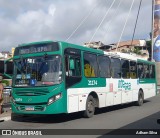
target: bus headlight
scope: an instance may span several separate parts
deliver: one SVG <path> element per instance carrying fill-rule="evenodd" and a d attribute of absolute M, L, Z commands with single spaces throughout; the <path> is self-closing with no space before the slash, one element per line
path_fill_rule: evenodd
<path fill-rule="evenodd" d="M 49 105 L 54 102 L 61 98 L 62 97 L 62 93 L 59 93 L 59 94 L 52 96 L 54 97 L 49 98 L 48 102 L 48 106 Z"/>

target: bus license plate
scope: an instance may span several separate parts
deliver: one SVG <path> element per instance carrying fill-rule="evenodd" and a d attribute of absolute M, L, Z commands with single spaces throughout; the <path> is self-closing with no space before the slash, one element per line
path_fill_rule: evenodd
<path fill-rule="evenodd" d="M 24 110 L 29 111 L 34 111 L 34 107 L 30 106 L 28 106 L 24 108 L 26 109 Z"/>

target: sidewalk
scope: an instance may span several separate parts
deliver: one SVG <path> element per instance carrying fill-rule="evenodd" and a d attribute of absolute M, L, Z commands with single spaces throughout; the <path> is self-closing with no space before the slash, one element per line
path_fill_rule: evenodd
<path fill-rule="evenodd" d="M 4 112 L 1 114 L 0 115 L 0 122 L 2 122 L 6 121 L 11 120 L 11 109 L 9 108 L 4 108 Z"/>

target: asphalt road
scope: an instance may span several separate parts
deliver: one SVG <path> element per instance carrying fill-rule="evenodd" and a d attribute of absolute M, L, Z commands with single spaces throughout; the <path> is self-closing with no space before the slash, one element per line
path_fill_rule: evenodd
<path fill-rule="evenodd" d="M 110 129 L 137 129 L 135 130 L 141 129 L 139 130 L 147 129 L 151 130 L 156 129 L 160 129 L 160 124 L 157 124 L 157 119 L 160 118 L 160 94 L 156 96 L 145 101 L 145 103 L 140 107 L 133 104 L 120 105 L 111 107 L 103 108 L 99 110 L 97 110 L 95 115 L 91 118 L 87 119 L 82 117 L 82 114 L 80 113 L 65 114 L 57 115 L 34 116 L 18 116 L 14 117 L 14 120 L 7 121 L 3 122 L 0 123 L 0 129 L 78 129 L 78 131 L 74 133 L 77 134 L 85 134 L 86 131 L 81 130 L 84 129 L 90 129 L 90 134 L 96 134 L 96 130 L 92 130 L 95 129 L 101 129 L 101 131 L 97 131 L 97 135 L 92 136 L 95 137 L 105 137 L 108 133 L 108 129 L 111 131 Z M 57 131 L 57 133 L 61 134 L 64 132 L 62 131 Z M 117 130 L 112 130 L 112 132 L 116 131 Z M 87 137 L 91 137 L 89 134 Z M 156 137 L 153 134 L 152 137 Z M 146 136 L 144 137 L 150 137 L 148 136 L 144 135 Z M 115 136 L 111 136 L 109 137 L 113 137 Z"/>

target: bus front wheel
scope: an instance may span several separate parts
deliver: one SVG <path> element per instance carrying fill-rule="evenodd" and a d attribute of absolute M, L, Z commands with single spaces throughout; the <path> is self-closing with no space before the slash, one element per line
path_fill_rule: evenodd
<path fill-rule="evenodd" d="M 84 117 L 89 118 L 90 118 L 94 115 L 95 109 L 95 100 L 92 95 L 89 95 L 87 99 L 86 106 L 86 110 L 84 112 Z"/>

